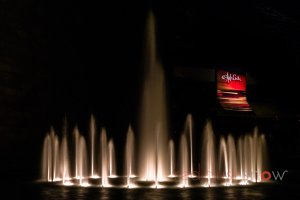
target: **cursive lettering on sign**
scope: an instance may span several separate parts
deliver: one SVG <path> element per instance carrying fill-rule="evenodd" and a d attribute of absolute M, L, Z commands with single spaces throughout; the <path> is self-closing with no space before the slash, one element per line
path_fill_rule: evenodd
<path fill-rule="evenodd" d="M 232 74 L 228 72 L 227 73 L 227 74 L 222 75 L 221 79 L 227 81 L 225 82 L 230 83 L 232 81 L 242 81 L 240 76 L 236 74 Z"/>

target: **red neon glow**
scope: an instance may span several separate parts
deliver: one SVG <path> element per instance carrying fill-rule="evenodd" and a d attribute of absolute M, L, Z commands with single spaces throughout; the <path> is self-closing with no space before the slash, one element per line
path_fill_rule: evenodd
<path fill-rule="evenodd" d="M 244 111 L 252 111 L 251 107 L 247 101 L 246 92 L 246 75 L 231 72 L 222 70 L 218 70 L 217 73 L 217 97 L 221 105 L 225 110 Z"/>
<path fill-rule="evenodd" d="M 218 82 L 217 89 L 222 90 L 233 90 L 246 91 L 246 79 L 245 75 L 237 74 L 222 70 L 218 70 L 217 75 L 217 80 Z"/>

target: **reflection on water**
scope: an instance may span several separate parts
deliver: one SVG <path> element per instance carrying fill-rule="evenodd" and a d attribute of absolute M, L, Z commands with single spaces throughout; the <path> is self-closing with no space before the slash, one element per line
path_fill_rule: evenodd
<path fill-rule="evenodd" d="M 265 199 L 282 199 L 287 197 L 295 199 L 300 199 L 298 191 L 299 186 L 294 185 L 272 184 L 265 184 L 242 187 L 225 187 L 203 188 L 173 189 L 137 189 L 133 190 L 121 188 L 108 188 L 90 187 L 86 188 L 82 187 L 64 187 L 45 184 L 26 184 L 17 186 L 8 185 L 0 187 L 8 194 L 2 193 L 5 197 L 8 195 L 10 199 L 32 199 L 45 200 L 49 199 L 62 200 L 69 200 L 73 199 L 84 200 L 92 200 L 90 199 L 105 200 L 114 199 L 119 200 L 123 199 L 128 200 L 138 199 L 149 200 L 182 199 L 184 200 L 197 199 L 213 200 L 224 199 L 230 200 L 237 199 L 241 200 L 246 199 L 254 199 L 258 200 Z M 3 188 L 7 186 L 7 189 Z"/>

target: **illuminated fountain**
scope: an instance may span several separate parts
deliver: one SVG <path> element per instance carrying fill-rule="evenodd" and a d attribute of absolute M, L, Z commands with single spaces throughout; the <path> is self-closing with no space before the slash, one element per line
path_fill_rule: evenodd
<path fill-rule="evenodd" d="M 127 134 L 125 154 L 125 160 L 126 172 L 125 172 L 127 179 L 126 184 L 127 182 L 127 187 L 132 187 L 130 179 L 135 177 L 134 172 L 134 136 L 133 132 L 130 126 L 127 133 Z"/>
<path fill-rule="evenodd" d="M 146 47 L 146 55 L 145 78 L 142 100 L 142 103 L 140 119 L 140 128 L 139 132 L 140 136 L 139 145 L 139 158 L 138 163 L 140 178 L 141 181 L 155 182 L 156 187 L 158 182 L 165 181 L 165 178 L 169 175 L 168 144 L 168 135 L 166 101 L 166 96 L 164 74 L 163 68 L 158 61 L 156 53 L 155 36 L 155 27 L 153 14 L 151 13 L 149 17 L 149 21 L 147 26 Z"/>
<path fill-rule="evenodd" d="M 90 147 L 91 163 L 91 178 L 97 178 L 99 177 L 96 172 L 96 168 L 98 167 L 96 167 L 95 158 L 95 147 L 96 137 L 95 139 L 96 135 L 96 125 L 94 116 L 92 114 L 90 122 Z"/>
<path fill-rule="evenodd" d="M 181 175 L 180 173 L 181 179 L 181 187 L 187 187 L 188 185 L 188 168 L 189 164 L 188 157 L 188 148 L 187 141 L 185 135 L 181 135 L 180 144 L 180 149 L 181 171 Z"/>
<path fill-rule="evenodd" d="M 173 178 L 175 177 L 174 171 L 175 167 L 175 149 L 173 140 L 171 139 L 169 142 L 169 151 L 170 161 L 169 159 L 170 165 L 170 173 L 168 177 Z"/>
<path fill-rule="evenodd" d="M 145 74 L 140 117 L 140 125 L 137 132 L 129 126 L 123 154 L 116 151 L 113 140 L 103 127 L 97 127 L 95 118 L 91 115 L 89 133 L 80 132 L 76 126 L 71 134 L 67 133 L 66 122 L 61 135 L 52 128 L 45 136 L 42 155 L 42 182 L 53 182 L 63 185 L 106 187 L 122 187 L 126 188 L 147 187 L 151 188 L 178 187 L 184 188 L 191 187 L 203 187 L 244 185 L 262 181 L 260 175 L 266 169 L 267 159 L 267 149 L 264 135 L 260 134 L 256 127 L 252 133 L 235 138 L 232 134 L 218 137 L 214 135 L 212 123 L 207 121 L 202 132 L 195 132 L 192 114 L 188 114 L 179 141 L 178 148 L 175 144 L 177 140 L 168 134 L 168 126 L 166 92 L 163 68 L 157 58 L 155 40 L 155 26 L 154 15 L 150 13 L 147 25 Z M 117 174 L 116 164 L 119 159 L 123 160 L 123 174 Z M 201 141 L 195 141 L 195 134 L 203 136 Z M 194 166 L 198 166 L 198 171 L 194 171 Z M 201 152 L 201 156 L 196 154 Z"/>
<path fill-rule="evenodd" d="M 109 186 L 108 179 L 108 156 L 107 141 L 107 137 L 106 130 L 103 128 L 101 132 L 101 142 L 100 140 L 101 148 L 101 181 L 101 185 L 102 187 L 106 187 Z"/>
<path fill-rule="evenodd" d="M 202 152 L 202 156 L 200 166 L 202 166 L 201 168 L 203 169 L 202 172 L 205 176 L 207 179 L 206 187 L 207 186 L 211 186 L 212 179 L 215 178 L 216 175 L 215 170 L 215 156 L 216 158 L 215 151 L 215 144 L 213 132 L 212 127 L 210 122 L 207 122 L 207 123 L 204 128 L 203 135 Z"/>
<path fill-rule="evenodd" d="M 100 134 L 100 139 L 93 144 L 101 147 L 94 152 L 94 157 L 89 156 L 87 151 L 93 143 L 91 143 L 87 146 L 85 138 L 79 131 L 77 127 L 74 128 L 73 135 L 73 144 L 69 145 L 68 139 L 68 135 L 64 133 L 61 138 L 55 132 L 52 127 L 49 133 L 45 136 L 42 155 L 42 181 L 47 182 L 53 182 L 65 185 L 92 186 L 107 187 L 125 187 L 129 188 L 142 187 L 148 187 L 152 188 L 163 187 L 210 187 L 217 186 L 246 185 L 261 182 L 261 173 L 267 168 L 267 148 L 264 134 L 259 134 L 257 127 L 249 134 L 243 135 L 235 139 L 231 134 L 217 138 L 214 135 L 211 122 L 207 120 L 202 133 L 202 140 L 196 143 L 202 143 L 201 147 L 197 147 L 194 152 L 201 152 L 201 159 L 191 161 L 191 145 L 188 141 L 189 135 L 184 131 L 179 140 L 178 155 L 175 154 L 176 148 L 172 139 L 170 139 L 166 149 L 168 156 L 165 161 L 160 166 L 157 160 L 153 166 L 150 176 L 153 172 L 153 179 L 145 179 L 143 172 L 136 172 L 136 167 L 140 167 L 140 163 L 136 161 L 134 133 L 130 126 L 128 130 L 124 152 L 124 174 L 117 175 L 116 166 L 115 148 L 111 137 L 108 141 L 106 130 L 103 127 Z M 197 165 L 202 168 L 197 171 L 190 171 L 192 165 Z M 93 171 L 90 170 L 93 163 L 99 163 L 99 167 Z M 153 147 L 155 153 L 161 153 L 156 143 Z M 162 171 L 161 166 L 167 170 L 166 174 L 157 174 Z M 140 147 L 139 151 L 145 152 L 147 149 Z M 74 146 L 74 151 L 71 152 L 70 146 Z M 153 157 L 158 160 L 159 156 L 155 154 Z M 96 170 L 100 172 L 99 175 L 95 175 Z M 180 165 L 175 165 L 176 161 Z M 189 114 L 188 119 L 192 117 Z"/>

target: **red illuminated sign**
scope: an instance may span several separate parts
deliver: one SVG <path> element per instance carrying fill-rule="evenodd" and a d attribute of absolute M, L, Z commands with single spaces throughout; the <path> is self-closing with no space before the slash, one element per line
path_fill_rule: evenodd
<path fill-rule="evenodd" d="M 217 73 L 217 97 L 221 105 L 225 110 L 244 111 L 253 111 L 247 101 L 246 94 L 246 76 L 242 74 L 236 73 L 229 71 L 222 70 L 218 70 Z"/>
<path fill-rule="evenodd" d="M 221 70 L 220 69 L 217 73 L 217 82 L 218 80 L 217 88 L 221 90 L 233 90 L 246 91 L 246 77 L 243 75 L 230 72 Z"/>

